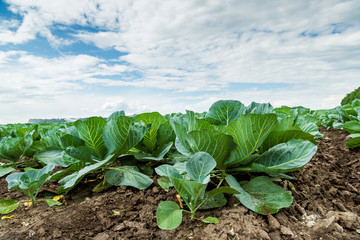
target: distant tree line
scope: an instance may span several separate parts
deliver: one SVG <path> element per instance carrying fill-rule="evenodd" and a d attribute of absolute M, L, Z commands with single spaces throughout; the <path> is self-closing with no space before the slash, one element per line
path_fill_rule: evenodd
<path fill-rule="evenodd" d="M 354 100 L 356 99 L 360 99 L 360 87 L 359 87 L 353 91 L 349 93 L 342 99 L 341 104 L 342 105 L 344 105 L 350 103 Z"/>
<path fill-rule="evenodd" d="M 66 119 L 64 118 L 59 118 L 57 119 L 29 119 L 29 121 L 27 122 L 32 123 L 55 123 L 66 122 Z"/>
<path fill-rule="evenodd" d="M 29 119 L 28 123 L 38 124 L 39 123 L 60 123 L 69 122 L 73 122 L 80 119 L 80 120 L 83 119 L 87 119 L 85 118 L 54 118 L 52 119 Z"/>

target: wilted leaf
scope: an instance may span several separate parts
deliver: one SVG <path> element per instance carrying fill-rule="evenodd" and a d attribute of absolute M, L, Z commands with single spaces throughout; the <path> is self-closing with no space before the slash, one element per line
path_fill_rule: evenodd
<path fill-rule="evenodd" d="M 14 217 L 14 215 L 10 215 L 12 216 L 3 216 L 2 215 L 1 220 L 7 219 L 10 219 Z"/>
<path fill-rule="evenodd" d="M 32 202 L 30 201 L 26 201 L 25 203 L 24 201 L 24 205 L 28 207 L 32 206 Z"/>
<path fill-rule="evenodd" d="M 59 195 L 54 197 L 53 196 L 52 200 L 58 201 L 63 198 L 65 197 L 63 195 Z"/>

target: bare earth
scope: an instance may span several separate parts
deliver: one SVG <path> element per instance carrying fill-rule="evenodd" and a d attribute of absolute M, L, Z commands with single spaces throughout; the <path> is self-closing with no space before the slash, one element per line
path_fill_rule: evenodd
<path fill-rule="evenodd" d="M 92 193 L 91 189 L 100 181 L 81 183 L 66 196 L 62 206 L 47 207 L 46 203 L 40 203 L 29 208 L 22 206 L 9 215 L 15 215 L 12 219 L 0 220 L 0 239 L 93 239 L 97 240 L 118 239 L 212 239 L 220 240 L 227 239 L 269 239 L 273 240 L 284 239 L 321 239 L 328 240 L 349 239 L 353 240 L 360 239 L 360 220 L 360 149 L 351 150 L 345 149 L 346 132 L 339 130 L 321 130 L 325 135 L 319 144 L 318 152 L 311 161 L 303 170 L 289 174 L 299 179 L 291 182 L 285 180 L 280 183 L 285 189 L 293 191 L 294 203 L 290 208 L 281 210 L 273 216 L 263 216 L 255 213 L 243 207 L 235 197 L 228 197 L 228 203 L 225 207 L 210 211 L 199 212 L 197 217 L 213 216 L 219 218 L 220 224 L 207 224 L 191 219 L 186 214 L 182 224 L 175 230 L 165 231 L 158 228 L 156 222 L 156 208 L 161 201 L 169 200 L 176 201 L 175 191 L 166 192 L 154 183 L 149 189 L 141 191 L 130 187 L 114 187 L 103 193 Z M 7 183 L 3 177 L 0 181 L 0 199 L 9 198 L 19 200 L 26 199 L 21 192 L 7 190 Z M 52 188 L 51 184 L 47 184 L 47 189 Z M 113 209 L 119 214 L 114 215 Z"/>

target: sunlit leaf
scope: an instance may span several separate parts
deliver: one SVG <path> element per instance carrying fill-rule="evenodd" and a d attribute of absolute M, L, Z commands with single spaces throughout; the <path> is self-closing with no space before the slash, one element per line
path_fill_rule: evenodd
<path fill-rule="evenodd" d="M 156 215 L 158 227 L 162 229 L 169 230 L 174 229 L 180 225 L 182 220 L 182 214 L 183 210 L 174 202 L 169 201 L 165 201 L 160 203 L 157 209 Z"/>
<path fill-rule="evenodd" d="M 15 200 L 9 199 L 3 199 L 1 200 L 0 201 L 0 214 L 7 214 L 13 211 L 19 206 L 19 202 Z"/>

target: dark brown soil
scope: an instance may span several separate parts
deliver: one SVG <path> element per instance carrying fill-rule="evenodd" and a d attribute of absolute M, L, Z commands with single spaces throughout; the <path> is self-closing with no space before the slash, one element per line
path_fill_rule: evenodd
<path fill-rule="evenodd" d="M 29 208 L 22 206 L 12 213 L 14 217 L 10 219 L 0 220 L 0 239 L 94 239 L 98 240 L 115 239 L 259 239 L 327 239 L 331 240 L 344 239 L 360 239 L 360 217 L 360 149 L 351 150 L 345 149 L 346 135 L 345 131 L 320 129 L 325 135 L 319 144 L 318 152 L 305 168 L 292 174 L 298 181 L 282 181 L 280 185 L 293 192 L 294 202 L 292 206 L 279 212 L 273 216 L 262 216 L 244 208 L 236 198 L 230 196 L 228 203 L 225 207 L 211 211 L 199 212 L 198 217 L 214 216 L 219 218 L 220 224 L 206 224 L 195 220 L 191 220 L 185 215 L 182 224 L 175 230 L 165 231 L 158 228 L 156 222 L 156 208 L 161 201 L 168 200 L 176 200 L 174 190 L 167 193 L 155 184 L 148 189 L 142 191 L 129 187 L 114 187 L 103 193 L 92 193 L 91 190 L 97 182 L 82 183 L 66 197 L 62 206 L 48 207 L 43 202 Z M 0 198 L 24 199 L 24 195 L 16 191 L 8 191 L 6 181 L 1 178 L 0 185 Z M 112 211 L 118 211 L 117 215 Z"/>

